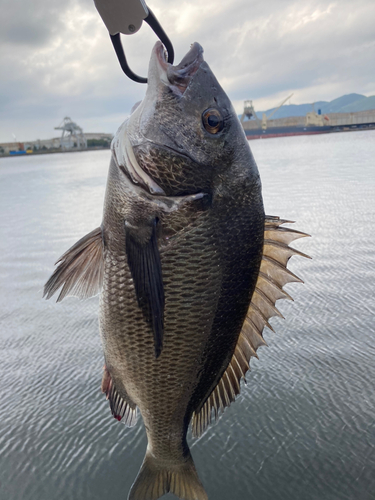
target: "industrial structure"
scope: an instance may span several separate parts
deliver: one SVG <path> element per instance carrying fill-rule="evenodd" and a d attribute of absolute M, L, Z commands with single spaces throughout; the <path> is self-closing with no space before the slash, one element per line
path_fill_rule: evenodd
<path fill-rule="evenodd" d="M 240 120 L 242 124 L 244 122 L 246 118 L 250 121 L 253 117 L 257 122 L 261 123 L 254 109 L 252 100 L 245 100 L 244 103 L 244 110 L 242 114 Z"/>
<path fill-rule="evenodd" d="M 15 155 L 37 153 L 59 152 L 80 151 L 83 149 L 75 147 L 73 149 L 61 148 L 61 136 L 49 139 L 39 139 L 31 141 L 19 142 L 14 141 L 6 143 L 0 143 L 0 155 L 9 155 L 7 154 Z M 113 137 L 113 134 L 103 133 L 84 133 L 84 137 L 87 143 L 87 149 L 98 149 L 109 148 Z"/>
<path fill-rule="evenodd" d="M 262 130 L 267 130 L 267 122 L 293 95 L 293 92 L 277 106 L 268 116 L 263 112 L 262 116 L 262 120 L 259 119 L 253 105 L 252 101 L 248 100 L 244 101 L 244 109 L 243 113 L 241 117 L 241 123 L 244 123 L 246 117 L 250 120 L 254 118 Z"/>
<path fill-rule="evenodd" d="M 87 149 L 87 141 L 83 133 L 82 128 L 72 121 L 70 117 L 65 117 L 62 122 L 58 127 L 55 127 L 55 130 L 62 130 L 62 134 L 60 140 L 60 145 L 62 149 L 71 149 L 75 148 L 80 149 Z"/>
<path fill-rule="evenodd" d="M 248 100 L 244 101 L 244 110 L 241 116 L 241 122 L 248 139 L 266 138 L 299 135 L 305 135 L 326 133 L 343 131 L 375 129 L 375 110 L 363 111 L 347 113 L 329 113 L 323 116 L 320 111 L 316 112 L 312 103 L 312 111 L 303 116 L 294 116 L 276 119 L 270 119 L 273 115 L 292 96 L 288 96 L 268 117 L 264 112 L 261 120 L 259 119 L 253 105 L 252 101 Z"/>

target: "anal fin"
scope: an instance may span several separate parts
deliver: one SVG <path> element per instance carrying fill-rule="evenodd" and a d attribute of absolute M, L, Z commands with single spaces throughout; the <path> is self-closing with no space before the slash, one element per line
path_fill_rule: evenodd
<path fill-rule="evenodd" d="M 165 301 L 160 256 L 157 241 L 156 229 L 157 225 L 157 219 L 155 218 L 149 227 L 144 227 L 140 229 L 125 223 L 126 231 L 126 251 L 128 263 L 132 276 L 138 303 L 143 312 L 145 318 L 150 324 L 152 328 L 154 337 L 154 346 L 156 359 L 161 354 L 163 343 L 164 321 L 164 305 Z"/>
<path fill-rule="evenodd" d="M 137 420 L 137 407 L 128 397 L 126 398 L 121 395 L 116 388 L 108 369 L 104 366 L 103 371 L 104 369 L 101 387 L 101 391 L 106 394 L 106 399 L 109 400 L 111 412 L 115 419 L 124 423 L 127 427 L 131 427 L 135 425 Z"/>

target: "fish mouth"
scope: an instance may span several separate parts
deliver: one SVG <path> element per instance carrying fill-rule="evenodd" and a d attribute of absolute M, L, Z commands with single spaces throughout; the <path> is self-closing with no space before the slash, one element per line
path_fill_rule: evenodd
<path fill-rule="evenodd" d="M 174 66 L 167 62 L 166 55 L 166 51 L 162 43 L 159 41 L 155 44 L 154 49 L 161 73 L 161 80 L 180 95 L 184 93 L 190 82 L 204 60 L 203 55 L 203 49 L 201 45 L 196 42 L 192 44 L 190 49 L 178 65 Z"/>

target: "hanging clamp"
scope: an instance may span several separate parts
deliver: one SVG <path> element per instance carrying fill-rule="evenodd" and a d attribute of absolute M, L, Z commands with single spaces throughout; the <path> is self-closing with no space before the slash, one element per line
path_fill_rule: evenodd
<path fill-rule="evenodd" d="M 171 42 L 149 7 L 145 4 L 144 0 L 94 0 L 95 5 L 107 28 L 113 45 L 121 67 L 126 75 L 131 79 L 139 83 L 147 83 L 147 78 L 140 77 L 131 70 L 127 62 L 121 41 L 120 33 L 130 35 L 136 33 L 141 28 L 143 20 L 150 26 L 166 48 L 168 55 L 167 61 L 173 65 L 174 55 L 174 50 Z"/>

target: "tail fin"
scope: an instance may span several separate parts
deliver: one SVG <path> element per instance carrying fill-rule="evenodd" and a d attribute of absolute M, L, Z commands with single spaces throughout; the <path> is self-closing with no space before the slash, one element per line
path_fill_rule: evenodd
<path fill-rule="evenodd" d="M 207 495 L 199 479 L 194 463 L 190 454 L 187 460 L 178 464 L 171 464 L 169 467 L 161 464 L 147 451 L 145 458 L 140 471 L 133 485 L 129 494 L 128 500 L 156 500 L 168 492 L 172 493 L 183 500 L 208 500 Z"/>

